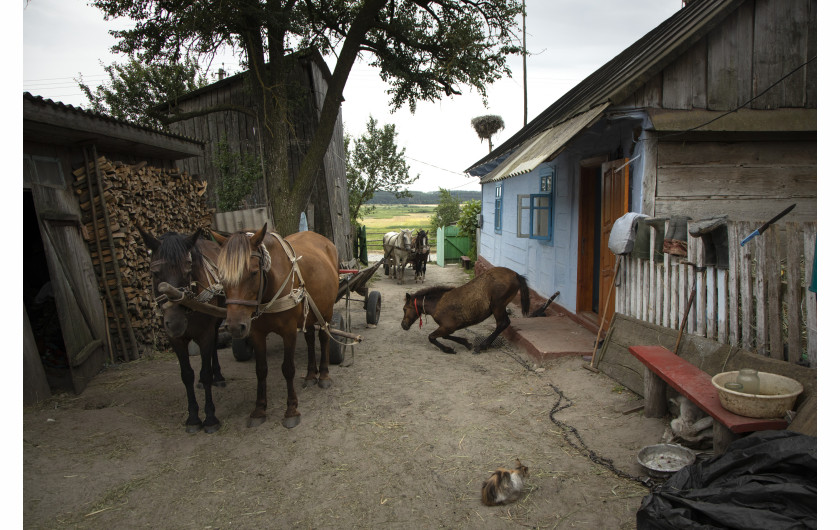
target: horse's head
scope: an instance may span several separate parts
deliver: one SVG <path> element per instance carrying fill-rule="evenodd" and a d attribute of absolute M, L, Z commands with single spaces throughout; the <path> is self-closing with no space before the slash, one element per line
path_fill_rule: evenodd
<path fill-rule="evenodd" d="M 215 235 L 222 245 L 219 257 L 218 267 L 220 280 L 225 290 L 227 309 L 227 326 L 233 338 L 242 338 L 249 335 L 252 316 L 261 302 L 266 280 L 266 272 L 270 267 L 270 257 L 262 243 L 267 231 L 267 223 L 261 230 L 251 235 L 245 232 L 238 232 L 227 238 Z"/>
<path fill-rule="evenodd" d="M 409 293 L 406 293 L 406 300 L 403 308 L 404 316 L 402 320 L 401 325 L 404 330 L 408 330 L 411 326 L 420 316 L 420 310 L 416 306 L 416 298 Z"/>
<path fill-rule="evenodd" d="M 413 229 L 400 229 L 399 237 L 400 245 L 399 245 L 402 249 L 407 250 L 411 249 L 412 233 Z"/>
<path fill-rule="evenodd" d="M 429 245 L 427 232 L 421 228 L 418 233 L 415 239 L 415 251 L 422 254 L 428 251 L 430 247 Z"/>
<path fill-rule="evenodd" d="M 159 296 L 158 287 L 161 283 L 165 282 L 181 291 L 189 291 L 197 273 L 193 269 L 194 264 L 193 251 L 202 231 L 200 228 L 191 236 L 168 232 L 158 239 L 138 227 L 141 236 L 151 254 L 151 262 L 150 267 L 153 280 L 153 289 L 155 297 Z M 181 337 L 187 330 L 187 310 L 177 303 L 166 302 L 162 306 L 164 325 L 167 335 L 172 338 Z"/>

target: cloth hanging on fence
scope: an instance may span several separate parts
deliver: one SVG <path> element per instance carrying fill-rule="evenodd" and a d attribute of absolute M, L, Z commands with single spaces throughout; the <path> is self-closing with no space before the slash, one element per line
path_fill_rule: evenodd
<path fill-rule="evenodd" d="M 614 254 L 619 255 L 627 254 L 632 251 L 635 240 L 636 230 L 636 226 L 639 220 L 650 217 L 644 214 L 633 212 L 627 212 L 613 224 L 608 243 L 608 247 Z"/>

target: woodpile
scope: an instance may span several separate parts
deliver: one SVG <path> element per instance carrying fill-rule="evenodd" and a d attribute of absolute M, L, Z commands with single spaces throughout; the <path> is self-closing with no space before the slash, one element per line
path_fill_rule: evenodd
<path fill-rule="evenodd" d="M 176 169 L 162 169 L 149 166 L 144 162 L 132 165 L 109 160 L 103 156 L 74 170 L 75 188 L 83 218 L 83 234 L 88 243 L 93 264 L 106 305 L 112 346 L 117 355 L 126 360 L 136 358 L 143 345 L 158 349 L 166 346 L 167 342 L 160 313 L 153 299 L 149 255 L 136 225 L 158 237 L 167 232 L 192 233 L 200 227 L 209 228 L 213 211 L 207 207 L 204 195 L 208 184 Z M 101 182 L 101 195 L 97 182 Z"/>

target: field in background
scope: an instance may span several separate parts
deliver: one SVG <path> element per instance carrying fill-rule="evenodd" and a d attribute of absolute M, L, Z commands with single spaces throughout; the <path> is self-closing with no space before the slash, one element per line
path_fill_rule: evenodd
<path fill-rule="evenodd" d="M 373 213 L 361 220 L 360 224 L 366 227 L 367 247 L 369 252 L 382 252 L 382 238 L 385 233 L 409 228 L 413 229 L 415 235 L 421 228 L 429 232 L 430 244 L 434 250 L 436 243 L 436 232 L 430 231 L 431 225 L 431 218 L 437 205 L 376 205 L 376 209 Z"/>

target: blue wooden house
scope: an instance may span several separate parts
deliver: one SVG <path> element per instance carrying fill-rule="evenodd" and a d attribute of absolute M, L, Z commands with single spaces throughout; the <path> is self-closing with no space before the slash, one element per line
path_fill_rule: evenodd
<path fill-rule="evenodd" d="M 662 219 L 681 214 L 695 220 L 725 215 L 730 223 L 765 221 L 794 201 L 798 206 L 784 219 L 795 222 L 816 222 L 816 75 L 816 0 L 694 0 L 581 82 L 498 147 L 464 171 L 481 179 L 483 197 L 477 270 L 501 265 L 526 275 L 537 298 L 545 299 L 559 291 L 553 310 L 567 314 L 593 330 L 622 303 L 606 301 L 617 257 L 606 248 L 613 223 L 626 212 L 637 212 Z M 653 316 L 653 297 L 640 312 Z M 651 271 L 649 288 L 658 281 Z"/>

